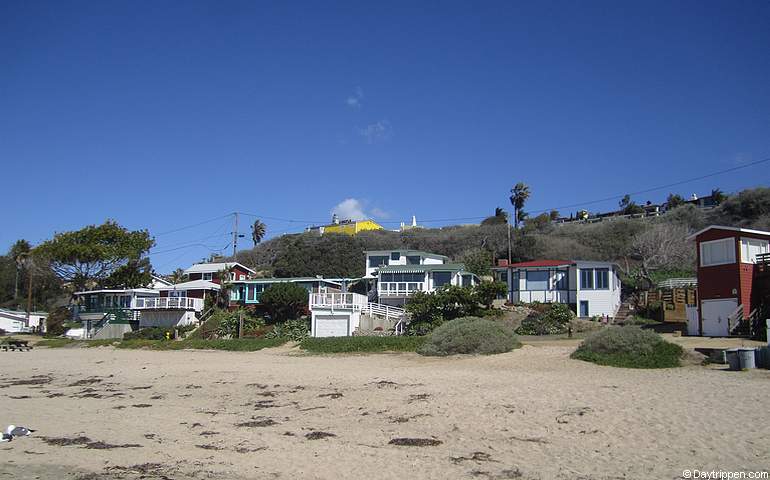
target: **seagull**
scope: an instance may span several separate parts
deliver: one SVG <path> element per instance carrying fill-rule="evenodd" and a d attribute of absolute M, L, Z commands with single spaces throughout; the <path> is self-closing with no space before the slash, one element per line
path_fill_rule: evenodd
<path fill-rule="evenodd" d="M 12 435 L 5 433 L 4 431 L 0 437 L 0 443 L 13 441 L 12 440 Z"/>
<path fill-rule="evenodd" d="M 4 439 L 7 435 L 12 438 L 14 437 L 29 436 L 34 430 L 21 426 L 9 425 L 3 435 Z"/>

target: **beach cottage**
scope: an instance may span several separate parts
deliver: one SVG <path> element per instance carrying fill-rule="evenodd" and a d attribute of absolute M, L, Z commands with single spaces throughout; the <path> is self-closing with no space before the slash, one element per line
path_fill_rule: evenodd
<path fill-rule="evenodd" d="M 571 305 L 578 316 L 586 318 L 605 315 L 611 317 L 615 315 L 621 304 L 621 283 L 616 265 L 609 262 L 573 260 L 538 260 L 508 264 L 507 260 L 500 260 L 497 266 L 493 268 L 496 279 L 508 285 L 508 301 L 515 303 L 562 303 Z"/>

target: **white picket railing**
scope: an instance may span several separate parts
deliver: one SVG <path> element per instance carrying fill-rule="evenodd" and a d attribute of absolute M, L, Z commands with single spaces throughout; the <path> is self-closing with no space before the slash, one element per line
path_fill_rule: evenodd
<path fill-rule="evenodd" d="M 132 308 L 139 310 L 145 309 L 162 310 L 187 310 L 202 311 L 204 304 L 204 299 L 188 297 L 147 297 L 145 298 L 136 298 Z"/>
<path fill-rule="evenodd" d="M 390 319 L 400 319 L 405 316 L 406 311 L 402 308 L 385 305 L 377 303 L 370 303 L 366 296 L 353 293 L 324 293 L 316 294 L 314 293 L 309 295 L 309 305 L 311 309 L 341 309 L 358 311 L 365 314 L 380 316 Z"/>
<path fill-rule="evenodd" d="M 366 308 L 368 301 L 366 296 L 354 293 L 315 293 L 310 294 L 309 303 L 310 308 L 316 307 L 321 308 L 331 308 L 350 309 L 360 311 Z"/>
<path fill-rule="evenodd" d="M 403 308 L 396 307 L 375 303 L 368 303 L 366 311 L 363 313 L 368 313 L 369 315 L 373 315 L 382 316 L 388 319 L 400 319 L 404 317 L 406 313 Z"/>

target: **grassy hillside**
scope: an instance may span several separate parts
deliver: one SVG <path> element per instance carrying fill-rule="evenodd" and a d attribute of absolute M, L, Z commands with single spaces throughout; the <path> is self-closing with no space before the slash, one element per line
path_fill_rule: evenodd
<path fill-rule="evenodd" d="M 386 231 L 365 232 L 356 236 L 307 234 L 285 235 L 265 242 L 250 250 L 239 252 L 238 261 L 266 274 L 281 276 L 308 276 L 313 275 L 357 277 L 364 274 L 364 250 L 408 248 L 448 255 L 452 260 L 491 264 L 493 258 L 507 258 L 507 225 L 462 226 L 413 230 L 401 233 Z M 538 258 L 603 260 L 614 261 L 633 267 L 641 260 L 632 246 L 637 238 L 657 225 L 674 226 L 681 233 L 682 250 L 690 249 L 685 235 L 710 224 L 717 224 L 770 230 L 770 188 L 759 188 L 745 191 L 731 197 L 720 206 L 706 212 L 689 205 L 682 206 L 658 218 L 624 219 L 585 224 L 575 223 L 558 226 L 546 221 L 532 221 L 513 236 L 513 261 L 524 261 Z M 695 270 L 691 256 L 672 267 L 678 274 Z"/>

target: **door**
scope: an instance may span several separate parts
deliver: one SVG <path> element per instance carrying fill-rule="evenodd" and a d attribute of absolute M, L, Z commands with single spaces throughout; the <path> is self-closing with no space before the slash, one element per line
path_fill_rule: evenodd
<path fill-rule="evenodd" d="M 589 317 L 589 302 L 587 301 L 580 301 L 580 317 Z"/>
<path fill-rule="evenodd" d="M 335 337 L 348 336 L 348 332 L 349 316 L 345 315 L 319 315 L 315 317 L 315 337 Z"/>
<path fill-rule="evenodd" d="M 728 316 L 736 310 L 738 305 L 737 299 L 720 299 L 718 300 L 703 300 L 701 303 L 702 325 L 702 336 L 729 336 Z"/>

